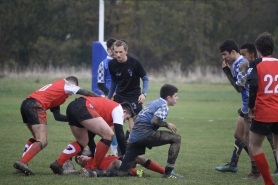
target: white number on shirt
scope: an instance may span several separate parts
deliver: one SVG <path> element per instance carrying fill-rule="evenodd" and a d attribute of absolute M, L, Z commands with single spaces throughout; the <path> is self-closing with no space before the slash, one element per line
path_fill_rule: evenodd
<path fill-rule="evenodd" d="M 268 81 L 268 83 L 265 88 L 264 91 L 265 94 L 269 94 L 273 93 L 273 90 L 271 90 L 269 89 L 273 82 L 273 76 L 269 74 L 268 74 L 264 76 L 264 81 Z M 278 93 L 278 84 L 277 84 L 274 89 L 274 94 L 275 93 Z M 278 80 L 278 75 L 275 75 L 274 80 L 276 83 Z"/>
<path fill-rule="evenodd" d="M 49 85 L 46 85 L 39 89 L 39 91 L 44 91 L 51 86 L 53 85 L 51 84 L 47 84 Z"/>

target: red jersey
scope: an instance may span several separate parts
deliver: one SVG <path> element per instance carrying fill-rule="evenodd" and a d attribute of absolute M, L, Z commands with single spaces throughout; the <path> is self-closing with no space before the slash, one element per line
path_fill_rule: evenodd
<path fill-rule="evenodd" d="M 258 78 L 258 87 L 256 99 L 255 103 L 256 113 L 255 120 L 262 122 L 278 122 L 278 68 L 278 59 L 271 57 L 263 57 L 262 60 L 256 67 Z"/>
<path fill-rule="evenodd" d="M 28 96 L 27 98 L 31 98 L 35 99 L 41 103 L 43 108 L 46 110 L 49 109 L 56 107 L 64 103 L 69 96 L 73 94 L 76 94 L 80 87 L 68 82 L 64 79 L 61 79 L 57 81 L 52 83 L 52 84 L 45 85 L 45 86 L 37 90 Z"/>
<path fill-rule="evenodd" d="M 119 158 L 118 156 L 106 155 L 103 159 L 100 165 L 100 169 L 103 170 L 107 170 L 110 165 L 113 161 L 118 160 Z M 87 162 L 86 166 L 83 167 L 87 170 L 88 170 L 93 162 L 93 158 L 91 158 L 87 160 Z"/>
<path fill-rule="evenodd" d="M 85 98 L 90 105 L 86 105 L 89 106 L 93 106 L 99 115 L 107 122 L 109 126 L 114 126 L 114 122 L 115 123 L 123 125 L 123 110 L 117 111 L 120 109 L 116 109 L 120 104 L 106 98 L 100 97 L 95 97 L 83 96 L 83 98 Z M 118 112 L 113 112 L 116 111 Z M 86 104 L 88 104 L 87 102 Z"/>

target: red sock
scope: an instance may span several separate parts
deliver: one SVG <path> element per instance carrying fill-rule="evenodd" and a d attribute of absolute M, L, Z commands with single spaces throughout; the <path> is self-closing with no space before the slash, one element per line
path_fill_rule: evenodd
<path fill-rule="evenodd" d="M 104 143 L 101 141 L 99 141 L 96 146 L 93 162 L 90 167 L 92 169 L 94 169 L 99 168 L 102 161 L 108 151 L 110 147 L 111 146 Z"/>
<path fill-rule="evenodd" d="M 137 170 L 135 168 L 131 168 L 130 171 L 130 172 L 133 176 L 137 176 Z"/>
<path fill-rule="evenodd" d="M 31 145 L 25 153 L 20 160 L 20 162 L 27 164 L 38 152 L 42 150 L 41 144 L 40 142 L 36 142 L 32 144 Z"/>
<path fill-rule="evenodd" d="M 259 153 L 261 154 L 254 155 L 253 158 L 259 170 L 260 171 L 265 183 L 265 185 L 274 185 L 274 182 L 271 176 L 269 166 L 264 154 L 265 153 Z"/>
<path fill-rule="evenodd" d="M 57 160 L 57 163 L 61 165 L 62 165 L 69 159 L 76 155 L 82 150 L 80 144 L 77 142 L 74 142 L 70 143 L 62 153 Z"/>
<path fill-rule="evenodd" d="M 22 156 L 23 157 L 31 145 L 35 142 L 36 142 L 36 140 L 32 138 L 31 138 L 26 142 Z"/>
<path fill-rule="evenodd" d="M 146 168 L 155 172 L 157 172 L 161 174 L 163 174 L 165 170 L 165 169 L 156 163 L 152 161 L 151 160 L 148 166 L 143 165 L 145 166 L 143 167 L 147 167 Z"/>

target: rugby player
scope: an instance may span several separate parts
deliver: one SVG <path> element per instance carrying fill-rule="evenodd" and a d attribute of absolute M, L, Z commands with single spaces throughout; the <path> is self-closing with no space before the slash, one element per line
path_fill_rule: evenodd
<path fill-rule="evenodd" d="M 64 103 L 69 96 L 73 94 L 77 94 L 96 97 L 97 95 L 90 91 L 83 89 L 78 86 L 78 80 L 75 76 L 70 76 L 65 79 L 61 79 L 59 80 L 44 86 L 31 94 L 23 101 L 20 109 L 23 121 L 33 136 L 26 142 L 24 152 L 21 158 L 12 165 L 16 168 L 16 172 L 20 171 L 27 175 L 34 175 L 34 173 L 27 165 L 29 161 L 43 149 L 48 145 L 47 136 L 47 116 L 46 112 L 49 108 L 52 113 L 53 113 L 55 120 L 67 122 L 68 121 L 67 116 L 60 114 L 60 105 Z"/>

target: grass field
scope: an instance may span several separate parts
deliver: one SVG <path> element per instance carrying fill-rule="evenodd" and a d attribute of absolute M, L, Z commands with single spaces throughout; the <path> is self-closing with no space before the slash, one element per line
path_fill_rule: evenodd
<path fill-rule="evenodd" d="M 245 152 L 243 150 L 238 166 L 239 170 L 236 174 L 216 172 L 215 167 L 219 165 L 223 165 L 230 160 L 234 141 L 233 134 L 237 117 L 237 110 L 240 106 L 240 95 L 228 84 L 182 84 L 174 83 L 179 89 L 179 98 L 178 102 L 174 107 L 170 107 L 170 111 L 167 121 L 177 125 L 178 131 L 182 138 L 181 150 L 175 166 L 175 171 L 185 176 L 185 179 L 162 179 L 160 174 L 145 170 L 152 176 L 149 178 L 138 178 L 134 177 L 118 178 L 84 178 L 77 176 L 61 176 L 53 174 L 49 166 L 60 154 L 70 141 L 75 141 L 67 123 L 59 122 L 55 121 L 50 111 L 48 111 L 48 146 L 30 161 L 29 166 L 37 175 L 28 177 L 20 175 L 13 175 L 13 163 L 20 158 L 25 144 L 31 135 L 26 127 L 22 122 L 19 109 L 22 101 L 33 91 L 46 84 L 53 81 L 53 79 L 36 79 L 32 78 L 2 79 L 0 81 L 0 144 L 0 184 L 28 184 L 32 185 L 39 184 L 43 185 L 48 184 L 79 184 L 83 185 L 90 184 L 119 184 L 123 185 L 136 184 L 198 184 L 202 185 L 206 184 L 219 185 L 226 184 L 249 185 L 263 184 L 263 180 L 251 181 L 241 180 L 251 171 L 250 162 Z M 164 167 L 166 162 L 168 146 L 163 146 L 148 150 L 145 156 L 153 160 Z M 151 101 L 159 96 L 159 89 L 163 82 L 150 82 L 150 89 L 147 97 L 147 101 Z M 263 145 L 265 153 L 272 172 L 275 168 L 273 154 L 266 139 Z M 91 79 L 81 79 L 80 86 L 90 90 L 91 84 Z M 69 102 L 78 96 L 72 96 L 65 104 L 61 106 L 61 112 L 65 113 L 66 107 Z M 273 178 L 278 183 L 278 177 Z M 139 170 L 145 168 L 138 166 Z"/>

